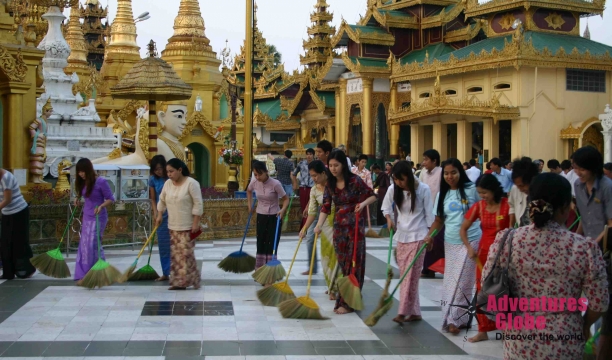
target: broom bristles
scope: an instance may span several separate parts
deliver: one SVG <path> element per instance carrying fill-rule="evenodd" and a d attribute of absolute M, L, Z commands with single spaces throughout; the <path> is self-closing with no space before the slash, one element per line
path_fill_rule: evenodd
<path fill-rule="evenodd" d="M 121 276 L 118 280 L 119 283 L 123 283 L 129 280 L 130 278 L 133 274 L 136 268 L 137 264 L 137 259 Z"/>
<path fill-rule="evenodd" d="M 349 306 L 355 310 L 363 310 L 363 302 L 360 287 L 354 284 L 358 283 L 352 274 L 350 276 L 341 278 L 337 280 L 338 285 L 338 289 L 343 299 Z"/>
<path fill-rule="evenodd" d="M 255 270 L 256 260 L 254 257 L 242 251 L 238 251 L 230 254 L 218 264 L 218 268 L 219 268 L 227 272 L 242 274 L 240 273 L 248 273 Z"/>
<path fill-rule="evenodd" d="M 393 299 L 391 298 L 386 301 L 383 301 L 382 304 L 380 302 L 378 307 L 376 308 L 372 314 L 368 316 L 364 322 L 367 326 L 371 327 L 376 325 L 379 320 L 392 308 L 393 304 Z"/>
<path fill-rule="evenodd" d="M 38 271 L 47 276 L 55 278 L 67 278 L 71 276 L 71 273 L 61 252 L 58 248 L 39 255 L 35 257 L 30 260 L 31 263 Z"/>
<path fill-rule="evenodd" d="M 297 298 L 285 301 L 279 304 L 278 308 L 283 318 L 302 319 L 306 319 L 321 320 L 328 319 L 321 315 L 319 307 L 314 300 L 306 296 Z"/>
<path fill-rule="evenodd" d="M 141 281 L 154 280 L 160 277 L 153 267 L 148 264 L 143 267 L 134 273 L 130 276 L 128 277 L 129 281 Z"/>
<path fill-rule="evenodd" d="M 122 275 L 117 269 L 105 261 L 100 258 L 89 271 L 82 280 L 82 286 L 90 289 L 94 289 L 96 287 L 100 288 L 106 286 L 108 286 L 118 281 Z"/>
<path fill-rule="evenodd" d="M 381 238 L 382 237 L 386 238 L 390 236 L 390 232 L 388 228 L 386 227 L 382 227 L 384 228 L 381 228 L 378 234 Z"/>
<path fill-rule="evenodd" d="M 379 234 L 377 233 L 372 229 L 368 229 L 365 235 L 365 237 L 376 238 L 380 238 Z"/>
<path fill-rule="evenodd" d="M 296 298 L 294 293 L 290 286 L 284 282 L 274 284 L 257 291 L 257 296 L 261 303 L 265 306 L 277 306 L 282 302 Z"/>
<path fill-rule="evenodd" d="M 268 285 L 273 284 L 285 277 L 286 272 L 282 265 L 279 261 L 277 265 L 270 265 L 266 264 L 255 271 L 252 276 L 254 280 L 260 284 L 264 285 Z"/>

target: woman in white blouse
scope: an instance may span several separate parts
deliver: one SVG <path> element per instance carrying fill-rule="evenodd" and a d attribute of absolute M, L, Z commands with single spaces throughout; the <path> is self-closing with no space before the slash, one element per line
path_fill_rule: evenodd
<path fill-rule="evenodd" d="M 185 290 L 190 285 L 199 290 L 201 277 L 197 265 L 194 253 L 195 239 L 200 229 L 200 219 L 203 212 L 203 206 L 201 190 L 198 182 L 192 178 L 186 165 L 181 160 L 174 158 L 168 161 L 166 167 L 168 179 L 164 185 L 157 206 L 158 211 L 156 221 L 156 227 L 162 223 L 164 211 L 168 210 L 168 227 L 170 231 L 171 259 L 170 290 Z"/>
<path fill-rule="evenodd" d="M 433 206 L 430 189 L 427 184 L 419 182 L 414 176 L 411 167 L 407 161 L 400 161 L 393 167 L 392 172 L 394 184 L 390 186 L 383 201 L 382 211 L 387 220 L 388 228 L 395 230 L 394 239 L 397 243 L 397 261 L 402 275 L 414 259 L 418 251 L 425 243 L 424 239 L 427 237 L 429 229 L 435 219 L 432 212 Z M 418 284 L 424 261 L 424 254 L 421 253 L 401 285 L 400 294 L 400 303 L 397 317 L 392 320 L 399 323 L 422 320 L 420 309 Z"/>

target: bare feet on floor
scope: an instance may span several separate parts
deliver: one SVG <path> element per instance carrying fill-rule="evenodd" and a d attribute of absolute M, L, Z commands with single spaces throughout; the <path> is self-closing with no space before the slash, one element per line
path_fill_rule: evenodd
<path fill-rule="evenodd" d="M 332 300 L 336 300 L 336 295 L 334 293 L 330 293 L 332 294 L 329 294 L 329 299 Z"/>
<path fill-rule="evenodd" d="M 468 339 L 468 341 L 472 343 L 489 340 L 488 335 L 486 332 L 478 332 L 478 334 L 477 335 L 473 337 Z"/>
<path fill-rule="evenodd" d="M 393 321 L 399 324 L 402 324 L 405 320 L 405 316 L 403 315 L 397 315 L 394 319 L 393 317 Z"/>
<path fill-rule="evenodd" d="M 410 316 L 403 321 L 406 322 L 421 321 L 422 319 L 422 317 L 417 315 L 412 315 Z"/>
<path fill-rule="evenodd" d="M 452 324 L 448 326 L 448 332 L 452 334 L 456 335 L 460 333 L 460 329 L 455 326 L 455 325 Z"/>
<path fill-rule="evenodd" d="M 345 314 L 351 313 L 355 311 L 353 310 L 349 310 L 343 307 L 339 307 L 339 308 L 334 310 L 335 313 L 340 315 Z"/>
<path fill-rule="evenodd" d="M 168 276 L 163 275 L 163 276 L 160 277 L 155 280 L 157 282 L 166 281 L 168 280 Z"/>

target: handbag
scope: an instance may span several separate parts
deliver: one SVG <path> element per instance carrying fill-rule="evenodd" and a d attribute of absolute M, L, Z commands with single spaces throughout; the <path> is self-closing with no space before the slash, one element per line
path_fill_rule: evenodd
<path fill-rule="evenodd" d="M 478 303 L 487 303 L 489 296 L 493 295 L 497 299 L 506 296 L 511 297 L 509 273 L 508 271 L 512 256 L 512 240 L 514 232 L 514 229 L 506 231 L 503 237 L 491 271 L 483 281 L 480 293 L 478 295 Z M 500 255 L 505 247 L 506 241 L 510 237 L 509 246 L 508 265 L 505 267 L 500 266 L 499 259 Z"/>

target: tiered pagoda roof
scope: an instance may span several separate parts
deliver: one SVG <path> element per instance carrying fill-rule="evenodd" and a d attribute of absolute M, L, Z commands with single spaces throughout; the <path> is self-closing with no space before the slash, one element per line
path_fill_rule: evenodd
<path fill-rule="evenodd" d="M 105 48 L 107 44 L 107 38 L 109 35 L 109 27 L 106 19 L 108 15 L 108 7 L 102 7 L 99 0 L 87 0 L 84 6 L 79 4 L 79 17 L 84 20 L 82 26 L 82 30 L 84 34 L 88 52 L 87 57 L 87 61 L 94 64 L 99 71 L 104 61 Z"/>
<path fill-rule="evenodd" d="M 300 57 L 300 64 L 310 67 L 319 67 L 324 65 L 329 57 L 332 53 L 331 36 L 335 33 L 336 29 L 328 24 L 333 20 L 333 14 L 328 12 L 329 6 L 325 0 L 318 0 L 315 6 L 315 10 L 310 17 L 312 24 L 307 31 L 309 38 L 303 42 L 303 47 L 305 51 L 305 55 Z"/>

